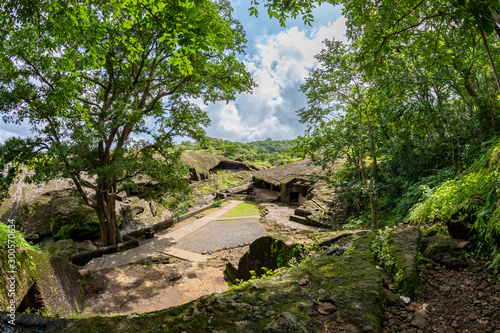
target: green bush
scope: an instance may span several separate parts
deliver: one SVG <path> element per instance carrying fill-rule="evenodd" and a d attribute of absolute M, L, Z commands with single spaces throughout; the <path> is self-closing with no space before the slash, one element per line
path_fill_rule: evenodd
<path fill-rule="evenodd" d="M 15 230 L 14 234 L 14 238 L 10 239 L 14 241 L 16 248 L 23 248 L 35 250 L 39 250 L 40 249 L 36 246 L 32 245 L 25 240 L 22 233 L 16 230 Z M 7 247 L 9 238 L 10 230 L 10 228 L 5 224 L 0 222 L 0 248 Z"/>
<path fill-rule="evenodd" d="M 216 208 L 221 207 L 223 200 L 220 198 L 216 198 L 212 204 L 211 206 L 212 208 Z"/>
<path fill-rule="evenodd" d="M 493 270 L 494 273 L 500 280 L 500 206 L 497 205 L 498 198 L 497 191 L 498 193 L 499 181 L 495 186 L 490 189 L 484 208 L 480 213 L 473 227 L 476 232 L 472 239 L 476 245 L 480 253 L 484 254 L 489 262 L 488 268 Z"/>
<path fill-rule="evenodd" d="M 451 219 L 464 221 L 473 223 L 474 234 L 471 239 L 477 250 L 489 263 L 488 267 L 500 278 L 500 207 L 498 203 L 498 188 L 500 188 L 500 140 L 497 140 L 488 151 L 484 154 L 470 167 L 469 172 L 461 175 L 456 179 L 447 181 L 435 189 L 424 188 L 424 200 L 413 207 L 410 213 L 410 220 L 414 222 L 424 222 L 433 223 L 445 222 Z"/>
<path fill-rule="evenodd" d="M 482 209 L 489 190 L 496 181 L 498 175 L 496 171 L 485 170 L 464 175 L 456 179 L 447 181 L 440 186 L 432 190 L 428 188 L 423 188 L 424 192 L 424 200 L 416 205 L 412 208 L 409 215 L 410 221 L 417 222 L 427 222 L 431 223 L 445 221 L 452 219 L 465 220 L 470 219 L 471 216 L 477 216 Z"/>

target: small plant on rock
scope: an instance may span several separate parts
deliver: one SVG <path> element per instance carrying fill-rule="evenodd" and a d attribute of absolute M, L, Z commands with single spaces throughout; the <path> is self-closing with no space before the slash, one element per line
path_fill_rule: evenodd
<path fill-rule="evenodd" d="M 213 208 L 217 208 L 221 207 L 223 200 L 220 198 L 216 198 L 213 202 L 211 207 Z"/>

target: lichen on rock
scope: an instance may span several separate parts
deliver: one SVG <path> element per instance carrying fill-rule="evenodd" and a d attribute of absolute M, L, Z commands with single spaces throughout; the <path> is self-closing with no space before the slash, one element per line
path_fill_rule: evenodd
<path fill-rule="evenodd" d="M 51 255 L 58 256 L 63 258 L 69 262 L 71 262 L 71 260 L 72 256 L 78 252 L 76 245 L 74 241 L 70 239 L 65 239 L 67 240 L 60 240 L 53 243 L 49 246 L 47 250 Z"/>

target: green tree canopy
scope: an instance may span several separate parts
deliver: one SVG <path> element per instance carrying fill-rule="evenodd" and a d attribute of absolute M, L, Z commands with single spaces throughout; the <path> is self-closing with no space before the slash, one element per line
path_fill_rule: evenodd
<path fill-rule="evenodd" d="M 233 99 L 236 93 L 249 92 L 253 85 L 252 78 L 235 56 L 243 51 L 245 39 L 241 25 L 231 15 L 232 9 L 227 1 L 112 0 L 92 2 L 81 0 L 48 0 L 39 2 L 7 1 L 1 5 L 0 18 L 3 28 L 0 34 L 4 41 L 0 49 L 0 108 L 4 121 L 12 123 L 29 122 L 33 135 L 27 139 L 13 138 L 1 146 L 3 164 L 12 161 L 32 166 L 36 172 L 27 180 L 40 182 L 59 177 L 70 178 L 85 201 L 98 212 L 101 227 L 102 245 L 114 244 L 121 241 L 115 214 L 115 197 L 122 189 L 133 186 L 142 178 L 155 185 L 150 195 L 181 195 L 187 188 L 178 154 L 172 151 L 173 137 L 180 135 L 199 139 L 204 136 L 203 127 L 209 124 L 208 116 L 192 100 L 199 99 L 206 103 Z"/>

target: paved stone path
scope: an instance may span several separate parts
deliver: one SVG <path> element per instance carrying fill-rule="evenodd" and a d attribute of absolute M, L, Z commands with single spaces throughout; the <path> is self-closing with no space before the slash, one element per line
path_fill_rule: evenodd
<path fill-rule="evenodd" d="M 186 236 L 175 246 L 184 250 L 202 254 L 218 249 L 239 247 L 251 243 L 258 238 L 268 235 L 265 228 L 257 219 L 219 219 L 210 223 Z"/>
<path fill-rule="evenodd" d="M 107 268 L 117 267 L 135 262 L 152 256 L 159 253 L 162 253 L 183 259 L 195 262 L 204 262 L 211 257 L 177 248 L 175 245 L 178 241 L 195 231 L 218 219 L 244 201 L 229 201 L 229 204 L 217 210 L 212 212 L 208 215 L 196 220 L 189 220 L 179 223 L 174 231 L 168 232 L 163 234 L 159 234 L 150 242 L 133 249 L 122 252 L 106 255 L 99 258 L 95 258 L 85 265 L 84 270 L 96 271 Z M 240 217 L 246 219 L 258 217 L 259 216 L 250 216 L 248 217 Z M 238 218 L 230 218 L 233 219 L 240 219 Z"/>

